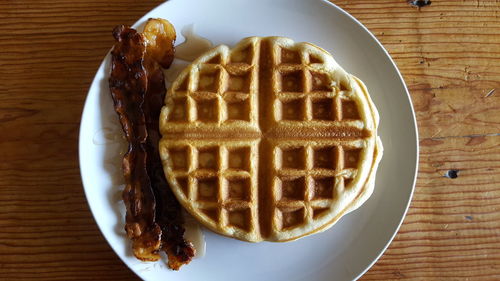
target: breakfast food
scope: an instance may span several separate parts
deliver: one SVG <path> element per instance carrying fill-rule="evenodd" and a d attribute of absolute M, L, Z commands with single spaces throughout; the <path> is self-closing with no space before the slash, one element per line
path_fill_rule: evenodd
<path fill-rule="evenodd" d="M 142 34 L 131 28 L 121 25 L 112 30 L 116 41 L 111 53 L 112 58 L 109 85 L 115 108 L 129 145 L 123 160 L 123 169 L 126 185 L 122 195 L 127 210 L 125 230 L 132 241 L 133 254 L 139 259 L 145 261 L 155 261 L 159 259 L 161 249 L 168 254 L 168 267 L 177 270 L 181 266 L 190 262 L 195 253 L 193 246 L 185 240 L 181 207 L 169 188 L 163 174 L 161 162 L 158 151 L 158 144 L 160 137 L 158 130 L 158 119 L 165 94 L 165 85 L 162 67 L 168 67 L 173 59 L 173 43 L 175 39 L 175 31 L 169 22 L 161 19 L 149 19 Z"/>
<path fill-rule="evenodd" d="M 283 37 L 251 37 L 243 40 L 232 49 L 225 46 L 219 46 L 203 54 L 182 72 L 169 88 L 160 117 L 160 131 L 162 135 L 159 148 L 165 174 L 174 193 L 184 208 L 208 228 L 218 233 L 246 241 L 257 242 L 265 240 L 283 242 L 297 239 L 329 228 L 345 214 L 357 208 L 370 197 L 373 190 L 376 171 L 383 150 L 377 134 L 379 117 L 365 86 L 359 79 L 345 72 L 326 51 L 310 43 L 298 43 Z"/>

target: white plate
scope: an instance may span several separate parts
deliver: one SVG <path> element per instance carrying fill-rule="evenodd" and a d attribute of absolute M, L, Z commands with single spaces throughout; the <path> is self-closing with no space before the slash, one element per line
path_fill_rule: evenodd
<path fill-rule="evenodd" d="M 412 196 L 417 168 L 418 152 L 416 123 L 409 96 L 403 80 L 391 58 L 373 35 L 354 18 L 336 6 L 320 0 L 235 1 L 225 0 L 200 1 L 192 0 L 171 0 L 154 9 L 138 21 L 135 26 L 140 26 L 148 17 L 163 17 L 172 22 L 178 31 L 187 25 L 194 24 L 196 34 L 208 38 L 215 44 L 233 45 L 242 38 L 254 35 L 262 36 L 275 35 L 286 36 L 298 41 L 312 42 L 331 52 L 336 60 L 349 72 L 359 77 L 365 82 L 380 113 L 381 119 L 379 133 L 382 138 L 385 150 L 378 172 L 374 194 L 362 207 L 342 219 L 328 231 L 288 243 L 267 243 L 252 244 L 223 237 L 205 230 L 207 246 L 206 256 L 194 261 L 177 272 L 169 271 L 163 263 L 143 263 L 133 257 L 123 229 L 123 205 L 120 201 L 120 141 L 113 141 L 113 134 L 121 134 L 118 120 L 112 106 L 107 80 L 109 69 L 109 54 L 98 70 L 87 97 L 81 123 L 79 145 L 81 175 L 85 191 L 92 213 L 104 236 L 117 254 L 133 271 L 145 280 L 218 280 L 352 280 L 358 278 L 374 263 L 387 247 L 401 224 Z M 179 33 L 178 43 L 183 42 Z"/>

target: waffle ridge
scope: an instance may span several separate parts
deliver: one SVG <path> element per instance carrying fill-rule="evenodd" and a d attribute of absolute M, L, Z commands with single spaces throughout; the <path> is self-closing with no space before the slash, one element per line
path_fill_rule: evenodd
<path fill-rule="evenodd" d="M 292 240 L 327 229 L 344 215 L 360 206 L 370 195 L 373 189 L 375 172 L 382 153 L 381 142 L 377 136 L 378 114 L 362 82 L 342 69 L 325 50 L 309 43 L 297 43 L 285 37 L 248 37 L 231 49 L 226 46 L 219 46 L 202 55 L 183 71 L 169 89 L 160 118 L 160 130 L 163 136 L 160 142 L 160 151 L 166 176 L 181 204 L 204 225 L 221 234 L 246 241 L 257 242 L 264 240 L 282 242 Z"/>

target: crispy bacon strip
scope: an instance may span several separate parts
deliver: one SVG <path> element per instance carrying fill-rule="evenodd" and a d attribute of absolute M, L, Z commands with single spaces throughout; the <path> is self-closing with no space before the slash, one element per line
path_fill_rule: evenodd
<path fill-rule="evenodd" d="M 195 253 L 194 249 L 191 244 L 184 239 L 183 219 L 180 205 L 166 182 L 158 150 L 158 145 L 160 138 L 158 129 L 159 125 L 159 117 L 165 94 L 164 79 L 162 70 L 158 68 L 148 72 L 149 81 L 144 106 L 144 111 L 150 113 L 146 115 L 146 123 L 148 134 L 146 149 L 148 156 L 148 172 L 152 185 L 156 200 L 156 221 L 162 229 L 162 249 L 168 254 L 168 266 L 176 271 L 184 264 L 189 263 Z"/>
<path fill-rule="evenodd" d="M 159 249 L 163 250 L 168 254 L 168 266 L 175 270 L 190 262 L 196 251 L 184 238 L 183 220 L 180 205 L 171 191 L 165 179 L 158 150 L 159 134 L 159 117 L 165 94 L 164 76 L 160 65 L 168 67 L 173 59 L 173 40 L 175 40 L 175 31 L 168 21 L 150 19 L 145 28 L 145 36 L 128 27 L 118 25 L 112 33 L 117 41 L 112 51 L 112 68 L 109 81 L 111 92 L 118 115 L 129 144 L 129 149 L 123 160 L 123 164 L 126 186 L 122 196 L 127 208 L 126 229 L 128 236 L 132 239 L 134 255 L 139 259 L 146 261 L 155 261 L 159 259 Z M 159 51 L 167 43 L 170 56 L 166 56 Z"/>
<path fill-rule="evenodd" d="M 156 222 L 160 225 L 162 232 L 162 249 L 168 254 L 168 266 L 177 271 L 182 265 L 190 262 L 196 251 L 191 244 L 184 239 L 183 216 L 182 218 L 181 206 L 169 187 L 164 175 L 158 148 L 160 138 L 159 129 L 159 118 L 166 92 L 164 75 L 160 65 L 163 67 L 169 67 L 173 60 L 174 53 L 173 49 L 173 45 L 175 38 L 175 31 L 172 25 L 166 21 L 158 19 L 149 19 L 146 25 L 143 33 L 147 40 L 146 57 L 145 64 L 148 75 L 148 86 L 143 107 L 146 118 L 146 124 L 148 135 L 147 141 L 148 163 L 148 171 L 152 184 L 156 199 Z"/>
<path fill-rule="evenodd" d="M 111 93 L 114 103 L 115 110 L 118 114 L 124 132 L 128 142 L 128 150 L 123 159 L 123 168 L 126 185 L 122 195 L 127 210 L 125 228 L 128 236 L 133 242 L 133 253 L 139 259 L 145 261 L 157 261 L 160 257 L 158 253 L 161 246 L 161 229 L 155 221 L 155 198 L 146 167 L 147 161 L 146 145 L 147 133 L 144 114 L 142 107 L 148 84 L 146 73 L 143 63 L 146 46 L 142 36 L 133 29 L 123 26 L 117 26 L 113 31 L 116 43 L 112 51 L 112 61 L 109 82 Z"/>

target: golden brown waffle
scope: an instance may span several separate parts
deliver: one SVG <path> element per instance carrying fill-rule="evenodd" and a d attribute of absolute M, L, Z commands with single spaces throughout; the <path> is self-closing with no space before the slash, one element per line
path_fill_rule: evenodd
<path fill-rule="evenodd" d="M 287 241 L 327 229 L 346 213 L 359 207 L 372 193 L 376 169 L 382 153 L 382 146 L 377 136 L 378 114 L 362 82 L 342 69 L 325 50 L 308 43 L 298 43 L 283 37 L 251 37 L 243 40 L 232 49 L 222 45 L 204 54 L 184 70 L 170 87 L 160 119 L 161 140 L 160 151 L 166 176 L 174 192 L 184 207 L 207 227 L 221 234 L 248 241 Z"/>

